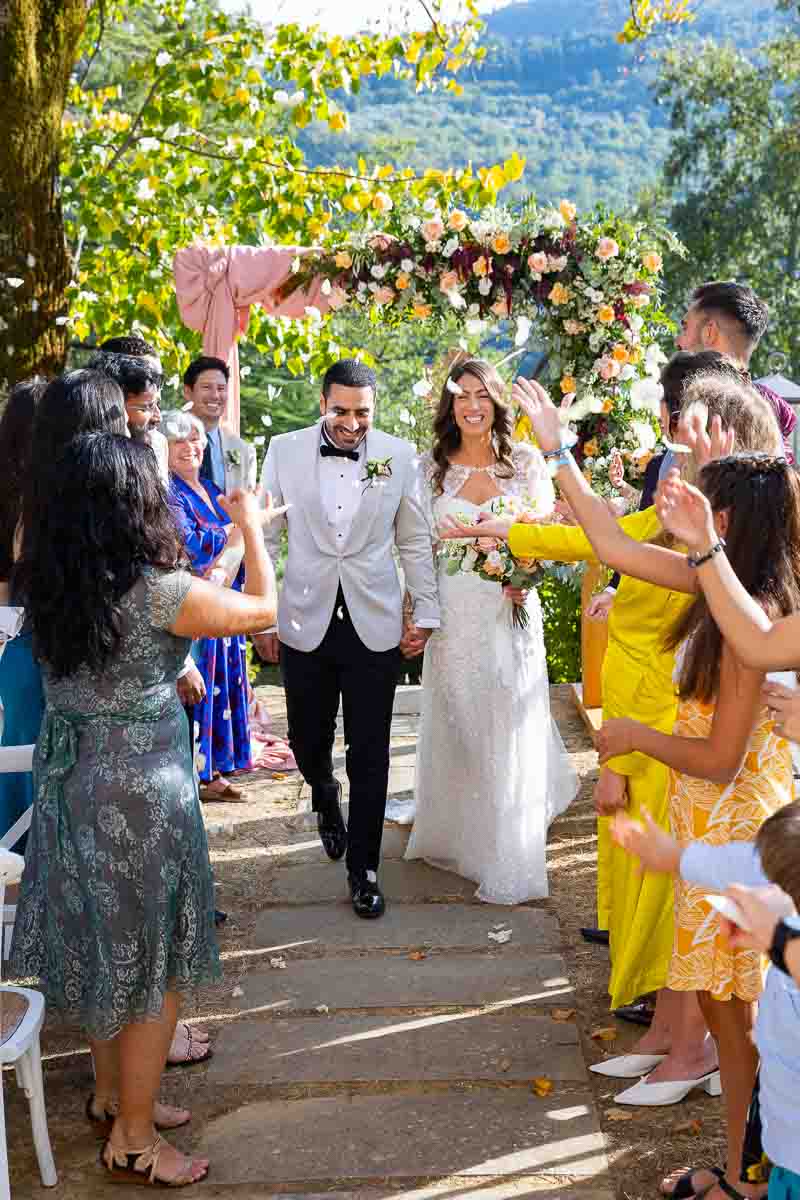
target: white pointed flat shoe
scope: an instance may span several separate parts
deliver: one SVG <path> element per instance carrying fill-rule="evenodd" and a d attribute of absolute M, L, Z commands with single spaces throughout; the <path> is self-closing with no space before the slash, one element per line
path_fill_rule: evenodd
<path fill-rule="evenodd" d="M 715 1070 L 697 1079 L 685 1081 L 672 1081 L 648 1083 L 646 1078 L 642 1079 L 635 1085 L 614 1097 L 614 1104 L 633 1106 L 665 1106 L 681 1102 L 693 1089 L 702 1088 L 711 1096 L 720 1096 L 722 1091 L 719 1071 Z"/>
<path fill-rule="evenodd" d="M 591 1065 L 589 1069 L 595 1073 L 613 1078 L 626 1079 L 640 1079 L 654 1069 L 666 1058 L 666 1054 L 631 1054 L 616 1057 Z"/>

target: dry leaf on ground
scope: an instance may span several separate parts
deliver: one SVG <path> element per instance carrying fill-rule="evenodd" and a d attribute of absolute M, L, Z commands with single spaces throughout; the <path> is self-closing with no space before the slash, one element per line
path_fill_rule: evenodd
<path fill-rule="evenodd" d="M 610 1042 L 615 1040 L 618 1032 L 616 1027 L 600 1027 L 591 1031 L 590 1036 L 593 1040 L 604 1042 Z"/>
<path fill-rule="evenodd" d="M 629 1121 L 633 1119 L 633 1113 L 621 1108 L 611 1108 L 604 1113 L 606 1120 L 613 1122 Z"/>
<path fill-rule="evenodd" d="M 686 1133 L 696 1136 L 702 1132 L 703 1125 L 701 1120 L 697 1119 L 686 1121 L 676 1125 L 673 1129 L 673 1133 L 678 1134 Z"/>
<path fill-rule="evenodd" d="M 576 1009 L 554 1009 L 551 1013 L 551 1018 L 557 1022 L 566 1022 L 572 1019 L 576 1013 Z"/>
<path fill-rule="evenodd" d="M 419 961 L 424 959 L 427 957 L 426 952 L 420 950 L 416 950 L 409 953 L 408 958 L 414 961 Z"/>
<path fill-rule="evenodd" d="M 544 1077 L 533 1078 L 531 1085 L 531 1089 L 538 1097 L 547 1097 L 553 1090 L 554 1084 L 549 1078 Z"/>

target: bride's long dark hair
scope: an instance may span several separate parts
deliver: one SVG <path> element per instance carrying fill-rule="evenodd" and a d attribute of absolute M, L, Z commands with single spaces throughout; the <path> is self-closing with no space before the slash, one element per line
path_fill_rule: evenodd
<path fill-rule="evenodd" d="M 493 365 L 482 359 L 465 358 L 452 366 L 443 388 L 433 424 L 433 435 L 432 456 L 436 466 L 433 476 L 433 495 L 441 495 L 450 457 L 461 445 L 462 437 L 454 416 L 453 407 L 456 394 L 448 388 L 448 383 L 457 384 L 464 375 L 468 374 L 480 381 L 493 401 L 494 415 L 492 430 L 492 441 L 501 477 L 510 478 L 514 475 L 512 456 L 512 418 L 503 380 Z"/>

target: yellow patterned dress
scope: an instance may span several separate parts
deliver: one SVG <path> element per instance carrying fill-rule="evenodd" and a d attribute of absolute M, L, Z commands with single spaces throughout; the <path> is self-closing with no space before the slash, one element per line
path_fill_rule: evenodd
<path fill-rule="evenodd" d="M 744 765 L 733 782 L 725 786 L 670 771 L 670 817 L 673 835 L 683 846 L 695 840 L 716 846 L 732 842 L 752 842 L 767 817 L 793 800 L 793 773 L 789 744 L 776 734 L 765 707 L 750 741 Z M 719 1002 L 735 996 L 748 1003 L 757 1000 L 762 990 L 762 958 L 757 951 L 732 949 L 720 931 L 719 920 L 703 898 L 707 890 L 678 880 L 675 884 L 675 939 L 667 986 L 676 991 L 707 991 Z M 681 700 L 674 730 L 676 736 L 703 738 L 710 736 L 715 705 L 694 700 Z"/>

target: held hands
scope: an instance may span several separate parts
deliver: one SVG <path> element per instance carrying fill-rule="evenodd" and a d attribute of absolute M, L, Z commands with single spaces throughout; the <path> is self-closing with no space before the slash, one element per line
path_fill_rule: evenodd
<path fill-rule="evenodd" d="M 256 650 L 263 663 L 278 664 L 280 656 L 280 645 L 278 633 L 262 633 L 253 635 L 252 640 Z"/>
<path fill-rule="evenodd" d="M 639 723 L 629 718 L 610 719 L 604 723 L 598 734 L 597 747 L 601 766 L 614 757 L 628 754 L 635 750 L 635 732 Z"/>
<path fill-rule="evenodd" d="M 477 525 L 467 525 L 461 524 L 450 517 L 444 519 L 440 524 L 437 531 L 440 540 L 468 539 L 480 537 L 493 537 L 503 541 L 507 540 L 510 529 L 520 519 L 509 516 L 500 516 L 488 513 L 479 515 Z"/>
<path fill-rule="evenodd" d="M 562 442 L 562 429 L 559 409 L 554 405 L 547 392 L 535 381 L 519 377 L 515 380 L 512 390 L 512 400 L 529 419 L 539 445 L 544 453 L 560 449 Z"/>
<path fill-rule="evenodd" d="M 502 590 L 504 594 L 514 605 L 523 606 L 526 602 L 529 593 L 529 589 L 512 587 L 508 585 L 504 585 Z"/>
<path fill-rule="evenodd" d="M 775 732 L 781 736 L 791 741 L 800 742 L 800 691 L 794 690 L 777 683 L 767 682 L 763 687 L 761 693 L 762 701 L 768 708 L 774 723 Z"/>
<path fill-rule="evenodd" d="M 643 824 L 633 820 L 627 814 L 620 812 L 614 817 L 611 829 L 613 840 L 628 853 L 640 859 L 643 870 L 665 874 L 676 874 L 679 870 L 681 854 L 681 846 L 655 822 L 647 809 L 642 809 Z"/>
<path fill-rule="evenodd" d="M 628 804 L 627 783 L 625 777 L 605 767 L 600 773 L 593 795 L 595 810 L 599 816 L 611 816 L 615 813 L 626 808 Z"/>
<path fill-rule="evenodd" d="M 423 653 L 428 639 L 433 631 L 426 628 L 421 628 L 413 624 L 406 627 L 402 638 L 399 647 L 404 658 L 409 659 L 416 657 Z"/>
<path fill-rule="evenodd" d="M 691 550 L 705 549 L 715 544 L 718 539 L 711 507 L 706 497 L 696 488 L 682 480 L 678 471 L 673 468 L 659 486 L 655 498 L 656 511 L 662 526 Z"/>

